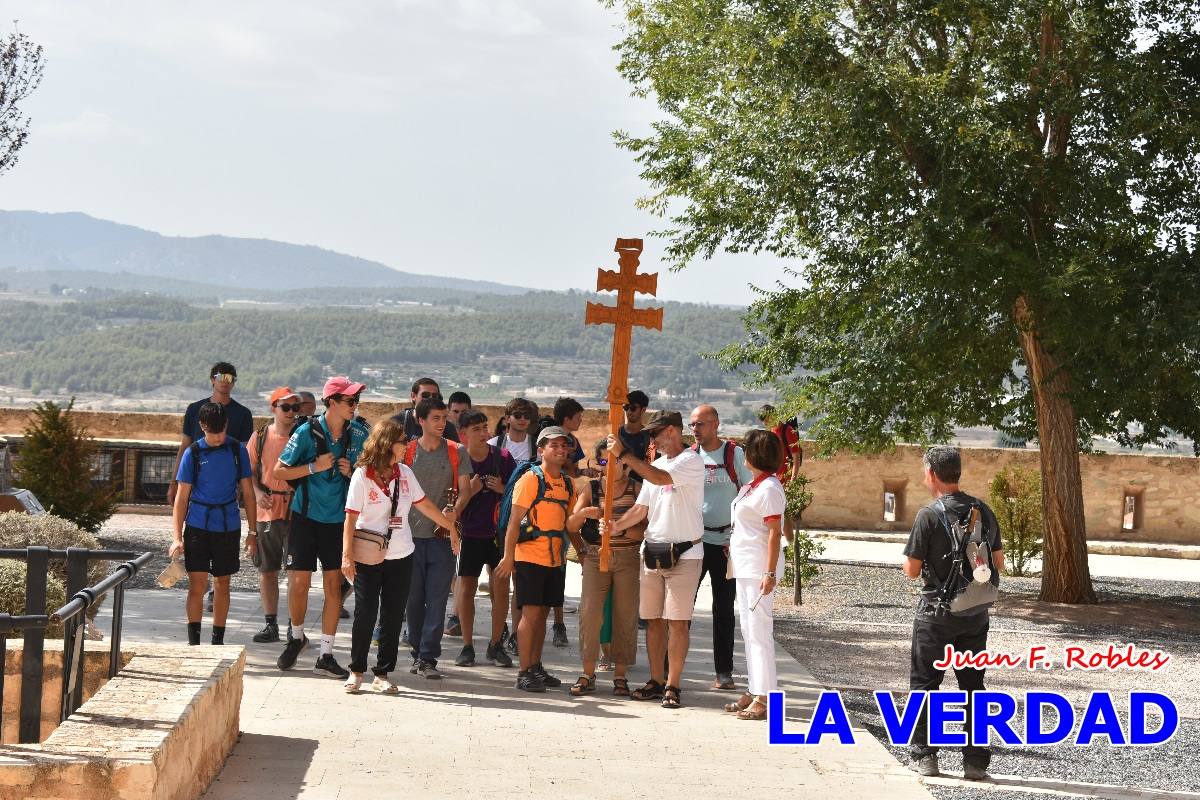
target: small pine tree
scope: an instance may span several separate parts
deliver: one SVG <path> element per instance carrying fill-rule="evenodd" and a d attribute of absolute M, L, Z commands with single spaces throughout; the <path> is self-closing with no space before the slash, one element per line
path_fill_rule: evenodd
<path fill-rule="evenodd" d="M 1041 557 L 1043 528 L 1041 475 L 1038 471 L 1010 465 L 997 473 L 990 484 L 990 502 L 1000 527 L 1007 564 L 1007 573 L 1016 576 L 1027 576 L 1031 574 L 1031 560 Z"/>
<path fill-rule="evenodd" d="M 90 461 L 98 449 L 94 441 L 76 421 L 71 412 L 74 401 L 73 397 L 64 409 L 50 400 L 34 406 L 32 422 L 24 431 L 24 438 L 14 472 L 17 485 L 31 491 L 49 512 L 73 522 L 85 531 L 96 532 L 114 512 L 118 501 L 118 492 L 112 488 L 96 488 L 92 484 L 94 470 Z"/>

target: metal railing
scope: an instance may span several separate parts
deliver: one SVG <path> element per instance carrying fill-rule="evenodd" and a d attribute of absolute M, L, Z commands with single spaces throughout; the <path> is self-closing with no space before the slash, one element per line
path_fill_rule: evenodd
<path fill-rule="evenodd" d="M 111 590 L 113 597 L 113 619 L 110 639 L 109 678 L 115 676 L 120 668 L 120 649 L 125 583 L 152 559 L 153 553 L 79 548 L 54 550 L 44 547 L 31 547 L 22 549 L 0 548 L 0 558 L 25 560 L 26 569 L 25 615 L 0 614 L 0 659 L 5 658 L 8 636 L 15 629 L 22 630 L 24 642 L 22 659 L 18 741 L 22 743 L 37 743 L 40 739 L 43 686 L 45 630 L 51 623 L 65 626 L 60 711 L 60 721 L 64 720 L 82 704 L 86 612 Z M 65 606 L 47 614 L 47 581 L 50 561 L 65 561 L 68 599 Z M 128 559 L 111 574 L 93 586 L 86 586 L 88 565 L 93 560 L 111 561 Z M 3 675 L 0 669 L 0 698 L 3 698 Z"/>

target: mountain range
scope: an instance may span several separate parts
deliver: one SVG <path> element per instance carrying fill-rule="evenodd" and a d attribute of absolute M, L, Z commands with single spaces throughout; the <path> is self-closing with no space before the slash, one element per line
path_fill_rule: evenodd
<path fill-rule="evenodd" d="M 97 218 L 79 212 L 57 213 L 0 210 L 0 270 L 72 277 L 72 283 L 115 289 L 133 288 L 128 284 L 147 279 L 266 290 L 283 285 L 298 288 L 327 286 L 332 275 L 342 284 L 381 288 L 442 288 L 493 294 L 523 294 L 529 289 L 505 284 L 400 271 L 385 264 L 317 247 L 269 240 L 220 236 L 176 237 Z"/>

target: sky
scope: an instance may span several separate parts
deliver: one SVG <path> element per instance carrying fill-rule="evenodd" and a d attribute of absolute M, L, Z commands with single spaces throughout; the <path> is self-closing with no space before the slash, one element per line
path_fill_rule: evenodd
<path fill-rule="evenodd" d="M 33 119 L 30 139 L 16 168 L 0 177 L 0 208 L 79 212 L 172 235 L 220 234 L 310 244 L 375 260 L 406 271 L 484 279 L 549 289 L 594 288 L 595 267 L 615 268 L 616 237 L 646 237 L 642 271 L 659 271 L 660 298 L 742 305 L 753 299 L 750 283 L 769 288 L 784 277 L 783 262 L 768 256 L 719 254 L 675 274 L 665 270 L 665 241 L 648 236 L 668 222 L 635 208 L 635 200 L 649 192 L 631 155 L 613 145 L 612 130 L 646 133 L 658 112 L 652 101 L 637 99 L 615 69 L 621 17 L 595 0 L 417 0 L 314 2 L 307 0 L 186 3 L 164 0 L 0 2 L 1 31 L 11 30 L 11 20 L 45 49 L 45 78 L 24 109 Z"/>

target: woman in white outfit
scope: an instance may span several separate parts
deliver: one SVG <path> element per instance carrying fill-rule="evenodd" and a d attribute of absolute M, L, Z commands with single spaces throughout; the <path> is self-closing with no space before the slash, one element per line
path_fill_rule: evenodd
<path fill-rule="evenodd" d="M 751 430 L 742 441 L 746 462 L 754 477 L 752 481 L 741 488 L 732 504 L 732 531 L 729 548 L 730 563 L 736 583 L 736 595 L 742 638 L 745 646 L 748 677 L 748 691 L 737 702 L 726 704 L 725 709 L 743 720 L 766 720 L 768 693 L 777 690 L 775 651 L 773 636 L 773 593 L 783 566 L 781 539 L 782 519 L 785 512 L 785 492 L 776 475 L 785 458 L 781 441 L 767 430 Z"/>

